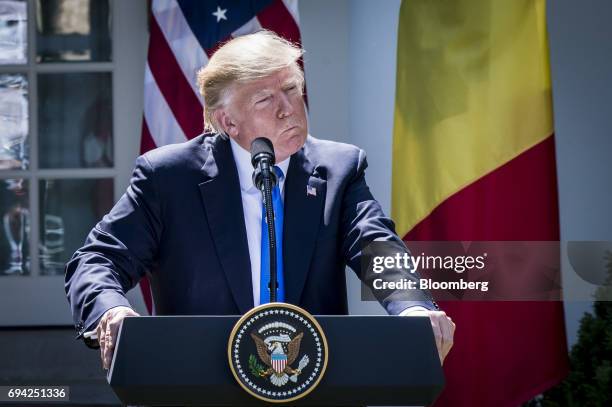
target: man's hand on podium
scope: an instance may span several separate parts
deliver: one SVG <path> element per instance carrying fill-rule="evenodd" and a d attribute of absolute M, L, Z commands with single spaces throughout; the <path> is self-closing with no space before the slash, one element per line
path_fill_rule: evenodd
<path fill-rule="evenodd" d="M 456 326 L 450 317 L 443 311 L 433 311 L 420 309 L 412 310 L 413 311 L 408 310 L 403 316 L 426 316 L 430 318 L 441 363 L 443 362 L 453 345 L 453 339 Z"/>
<path fill-rule="evenodd" d="M 141 316 L 130 307 L 123 306 L 119 306 L 110 309 L 104 313 L 97 326 L 96 331 L 100 348 L 102 364 L 104 369 L 108 370 L 112 359 L 119 328 L 123 319 L 128 316 Z"/>

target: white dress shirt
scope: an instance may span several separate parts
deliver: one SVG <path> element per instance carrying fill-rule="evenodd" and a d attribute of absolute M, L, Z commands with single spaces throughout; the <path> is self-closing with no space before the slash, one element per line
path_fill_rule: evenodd
<path fill-rule="evenodd" d="M 251 156 L 250 152 L 241 147 L 237 142 L 230 138 L 231 147 L 235 162 L 237 167 L 241 191 L 241 195 L 249 252 L 253 292 L 254 306 L 260 305 L 261 250 L 262 214 L 262 197 L 261 193 L 255 186 L 252 181 L 253 167 L 251 163 Z M 282 199 L 284 200 L 284 186 L 290 160 L 290 157 L 275 165 L 282 169 L 283 175 L 280 179 L 279 184 Z"/>

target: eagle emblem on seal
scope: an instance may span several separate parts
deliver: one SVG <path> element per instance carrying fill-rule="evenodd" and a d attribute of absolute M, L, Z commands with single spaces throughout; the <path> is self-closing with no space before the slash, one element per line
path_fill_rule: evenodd
<path fill-rule="evenodd" d="M 309 361 L 308 355 L 303 355 L 296 368 L 291 367 L 299 356 L 301 341 L 303 337 L 303 332 L 297 333 L 292 339 L 288 334 L 284 333 L 273 335 L 263 338 L 253 331 L 250 335 L 255 344 L 259 360 L 266 365 L 262 366 L 254 355 L 250 355 L 249 360 L 249 366 L 251 373 L 256 376 L 265 378 L 269 377 L 272 384 L 279 387 L 283 386 L 290 380 L 295 383 L 304 368 L 308 365 Z"/>
<path fill-rule="evenodd" d="M 255 398 L 271 403 L 290 402 L 301 399 L 313 391 L 318 385 L 326 370 L 328 358 L 328 349 L 327 340 L 321 327 L 313 316 L 306 311 L 292 304 L 278 303 L 267 303 L 256 307 L 244 314 L 235 324 L 229 336 L 227 353 L 230 370 L 240 387 Z"/>

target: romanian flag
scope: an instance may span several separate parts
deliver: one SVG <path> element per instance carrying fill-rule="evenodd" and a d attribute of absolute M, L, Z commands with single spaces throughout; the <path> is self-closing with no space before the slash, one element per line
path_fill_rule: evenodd
<path fill-rule="evenodd" d="M 400 11 L 393 155 L 393 185 L 392 212 L 399 232 L 406 241 L 425 240 L 497 241 L 526 240 L 559 240 L 559 228 L 554 136 L 545 11 L 545 0 L 455 0 L 451 1 L 403 0 Z M 439 304 L 456 323 L 455 344 L 444 365 L 447 385 L 435 406 L 516 406 L 556 384 L 568 373 L 563 307 L 561 302 L 456 302 Z"/>

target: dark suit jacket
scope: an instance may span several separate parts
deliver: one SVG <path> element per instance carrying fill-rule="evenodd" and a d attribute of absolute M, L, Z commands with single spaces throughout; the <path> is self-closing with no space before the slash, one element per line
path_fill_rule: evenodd
<path fill-rule="evenodd" d="M 217 314 L 241 314 L 253 307 L 251 271 L 238 175 L 229 140 L 217 136 L 200 136 L 188 142 L 161 147 L 139 157 L 127 192 L 89 234 L 84 246 L 76 252 L 66 267 L 65 286 L 79 336 L 87 330 L 93 329 L 105 310 L 120 305 L 130 306 L 124 295 L 149 271 L 156 313 L 160 315 Z M 303 148 L 292 156 L 286 179 L 284 205 L 284 237 L 283 248 L 286 301 L 300 306 L 313 314 L 347 314 L 345 266 L 349 265 L 363 281 L 370 282 L 376 276 L 362 269 L 360 262 L 362 245 L 375 239 L 402 243 L 395 233 L 393 221 L 384 215 L 379 204 L 370 193 L 364 174 L 367 165 L 364 152 L 355 146 L 317 139 L 309 136 Z M 393 301 L 391 293 L 383 291 L 379 300 L 390 314 L 398 314 L 411 305 L 421 305 L 434 310 L 432 302 Z M 398 278 L 416 278 L 405 271 L 398 271 Z M 306 193 L 307 185 L 316 188 L 316 195 Z"/>

